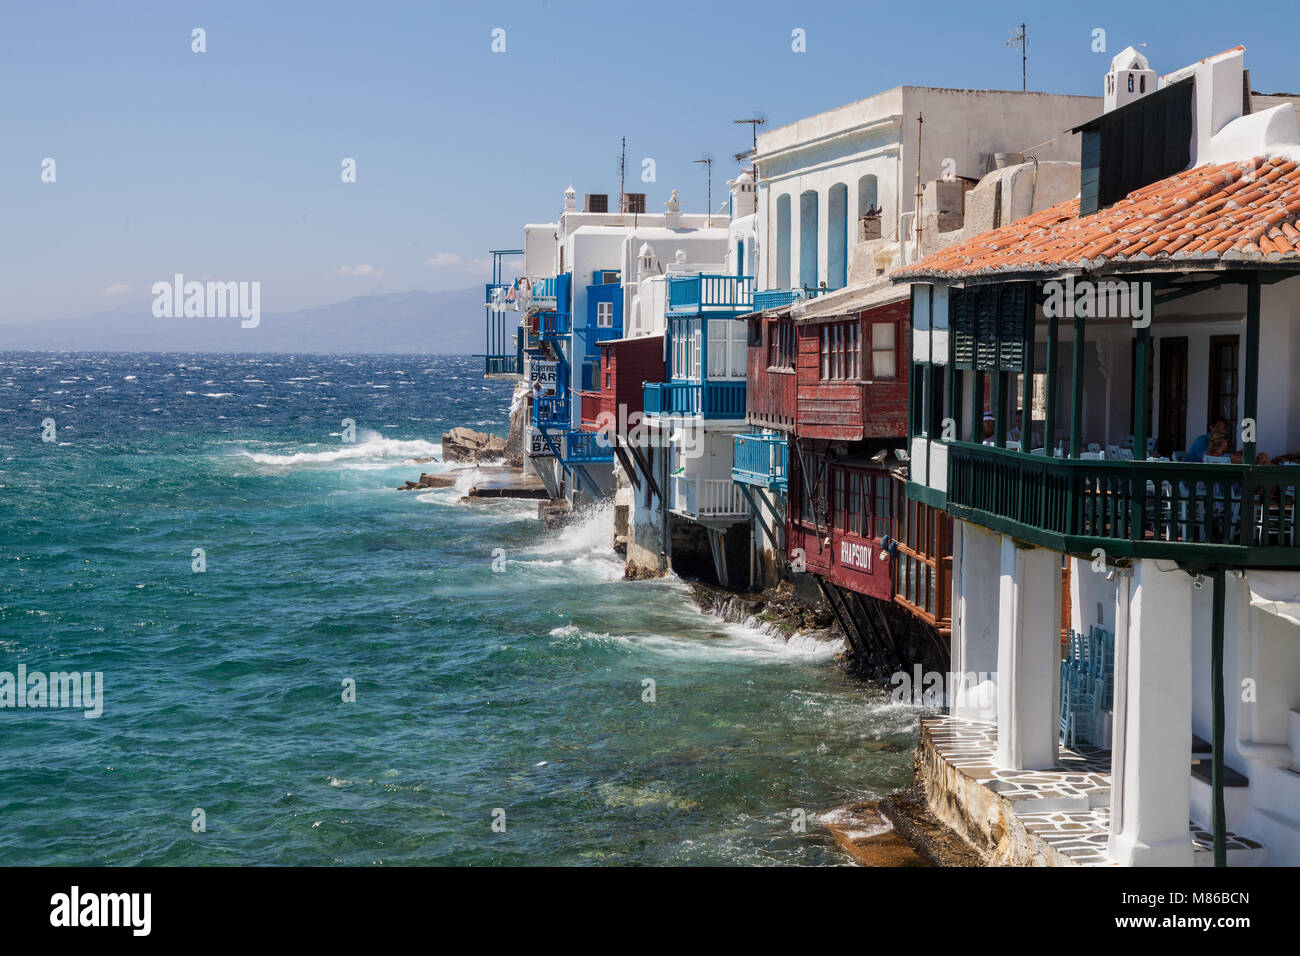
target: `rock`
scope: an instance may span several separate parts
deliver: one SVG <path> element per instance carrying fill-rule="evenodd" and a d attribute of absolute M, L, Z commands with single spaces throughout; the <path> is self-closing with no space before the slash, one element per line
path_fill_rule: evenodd
<path fill-rule="evenodd" d="M 450 475 L 439 475 L 422 473 L 418 482 L 407 480 L 404 486 L 396 490 L 408 490 L 419 489 L 423 490 L 450 487 L 456 483 L 455 477 Z"/>
<path fill-rule="evenodd" d="M 443 457 L 445 461 L 472 462 L 497 461 L 505 457 L 506 441 L 500 437 L 463 427 L 457 427 L 442 436 Z"/>
<path fill-rule="evenodd" d="M 929 864 L 893 827 L 882 815 L 876 802 L 854 804 L 831 811 L 823 816 L 822 820 L 830 831 L 838 847 L 851 857 L 860 865 L 871 867 L 923 867 Z"/>

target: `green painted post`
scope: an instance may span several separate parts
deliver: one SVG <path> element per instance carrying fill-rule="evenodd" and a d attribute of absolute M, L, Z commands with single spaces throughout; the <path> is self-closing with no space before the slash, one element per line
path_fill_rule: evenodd
<path fill-rule="evenodd" d="M 1074 319 L 1073 360 L 1071 416 L 1070 457 L 1076 459 L 1080 457 L 1082 437 L 1082 398 L 1084 369 L 1083 362 L 1085 343 L 1084 318 L 1076 312 Z"/>
<path fill-rule="evenodd" d="M 1048 318 L 1046 368 L 1046 398 L 1044 432 L 1044 443 L 1045 453 L 1049 458 L 1053 454 L 1055 447 L 1056 415 L 1056 379 L 1058 340 L 1058 319 L 1055 314 Z"/>
<path fill-rule="evenodd" d="M 1037 285 L 1030 283 L 1026 291 L 1024 311 L 1023 356 L 1022 366 L 1021 427 L 1021 451 L 1027 453 L 1032 450 L 1032 410 L 1035 330 L 1034 326 L 1037 290 Z"/>

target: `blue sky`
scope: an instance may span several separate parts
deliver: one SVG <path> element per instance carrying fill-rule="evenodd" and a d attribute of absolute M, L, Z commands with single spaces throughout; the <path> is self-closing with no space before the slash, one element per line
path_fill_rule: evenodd
<path fill-rule="evenodd" d="M 937 2 L 903 4 L 790 2 L 520 3 L 110 3 L 45 1 L 0 9 L 0 131 L 2 323 L 85 314 L 148 296 L 151 283 L 173 275 L 261 281 L 263 310 L 274 313 L 376 292 L 465 288 L 486 278 L 485 249 L 519 244 L 522 223 L 553 217 L 570 180 L 579 192 L 617 192 L 619 137 L 627 135 L 630 179 L 638 177 L 642 157 L 655 158 L 658 180 L 643 187 L 656 209 L 675 186 L 688 209 L 704 208 L 703 153 L 714 155 L 715 199 L 737 168 L 730 155 L 749 145 L 749 130 L 730 121 L 761 109 L 774 126 L 902 84 L 1019 89 L 1020 55 L 1004 45 L 1014 25 L 1028 22 L 1030 89 L 1098 95 L 1111 54 L 1142 41 L 1159 73 L 1242 42 L 1255 90 L 1300 92 L 1300 71 L 1290 53 L 1300 16 L 1288 3 L 1234 20 L 1232 4 L 1040 4 Z M 344 157 L 357 161 L 357 183 L 339 180 Z M 207 53 L 191 53 L 192 28 L 205 29 Z M 1092 52 L 1092 30 L 1107 31 L 1107 54 Z M 807 53 L 790 51 L 795 27 L 806 30 Z M 41 183 L 41 162 L 55 159 L 57 182 Z M 492 29 L 506 30 L 506 52 L 491 52 Z"/>

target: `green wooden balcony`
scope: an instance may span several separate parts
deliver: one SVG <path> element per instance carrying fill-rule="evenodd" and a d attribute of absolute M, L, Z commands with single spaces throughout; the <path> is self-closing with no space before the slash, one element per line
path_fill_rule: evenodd
<path fill-rule="evenodd" d="M 962 442 L 949 442 L 947 509 L 951 515 L 1047 548 L 1083 555 L 1101 547 L 1108 557 L 1164 558 L 1245 567 L 1300 568 L 1296 531 L 1296 495 L 1300 480 L 1300 467 L 1144 461 L 1103 461 L 1054 458 Z"/>

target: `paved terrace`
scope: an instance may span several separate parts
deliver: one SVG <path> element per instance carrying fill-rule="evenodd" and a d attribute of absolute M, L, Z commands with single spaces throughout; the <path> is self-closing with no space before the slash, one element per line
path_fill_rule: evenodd
<path fill-rule="evenodd" d="M 994 766 L 997 738 L 996 724 L 944 716 L 922 718 L 922 749 L 931 751 L 951 772 L 942 776 L 931 773 L 925 781 L 931 804 L 938 815 L 973 842 L 994 863 L 1100 866 L 1114 865 L 1105 853 L 1110 833 L 1110 751 L 1081 746 L 1076 750 L 1061 746 L 1057 766 L 1049 770 L 1006 770 Z M 1247 865 L 1263 861 L 1267 852 L 1259 843 L 1228 832 L 1229 865 Z M 1198 865 L 1213 865 L 1213 834 L 1189 821 L 1189 832 Z M 988 828 L 977 818 L 990 807 L 997 807 L 999 820 Z M 1016 845 L 1012 850 L 1002 845 L 1007 834 Z M 958 775 L 960 789 L 944 785 Z M 964 819 L 952 820 L 952 813 L 960 814 Z"/>

